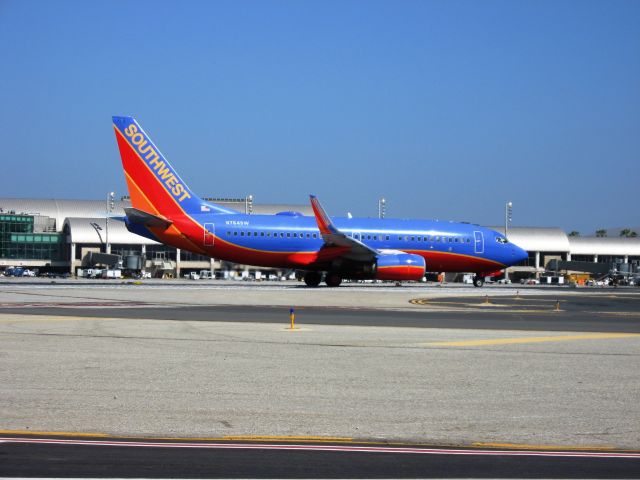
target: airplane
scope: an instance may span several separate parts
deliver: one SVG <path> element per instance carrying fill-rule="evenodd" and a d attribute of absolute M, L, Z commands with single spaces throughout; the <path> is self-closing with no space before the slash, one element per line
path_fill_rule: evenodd
<path fill-rule="evenodd" d="M 270 215 L 245 214 L 201 199 L 185 183 L 134 118 L 127 116 L 113 116 L 113 123 L 132 206 L 125 209 L 124 221 L 129 231 L 164 244 L 210 257 L 246 265 L 292 269 L 301 272 L 306 286 L 317 287 L 323 280 L 328 287 L 338 287 L 344 279 L 372 279 L 398 281 L 421 281 L 427 272 L 474 272 L 473 283 L 477 288 L 483 286 L 485 276 L 496 275 L 501 270 L 528 258 L 527 252 L 496 231 L 472 224 L 429 220 L 413 220 L 342 217 L 329 217 L 316 196 L 309 195 L 314 217 L 288 211 Z"/>

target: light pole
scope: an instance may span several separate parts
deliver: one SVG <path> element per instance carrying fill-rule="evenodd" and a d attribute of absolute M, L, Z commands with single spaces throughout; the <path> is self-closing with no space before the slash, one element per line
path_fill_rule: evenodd
<path fill-rule="evenodd" d="M 385 198 L 380 198 L 379 201 L 379 218 L 381 219 L 385 217 L 386 209 L 386 202 Z"/>
<path fill-rule="evenodd" d="M 109 215 L 113 212 L 115 204 L 114 201 L 115 192 L 109 192 L 106 199 L 106 207 L 105 230 L 105 253 L 110 253 L 109 236 Z"/>
<path fill-rule="evenodd" d="M 513 203 L 509 200 L 505 205 L 505 238 L 508 238 L 508 225 L 512 220 L 512 211 Z M 508 268 L 504 268 L 504 275 L 505 283 L 509 283 Z"/>

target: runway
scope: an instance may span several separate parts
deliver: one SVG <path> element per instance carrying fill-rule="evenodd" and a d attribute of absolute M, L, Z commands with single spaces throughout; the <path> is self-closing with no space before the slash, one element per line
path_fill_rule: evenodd
<path fill-rule="evenodd" d="M 181 438 L 180 442 L 243 443 L 257 436 L 279 445 L 286 438 L 337 439 L 337 445 L 379 445 L 444 449 L 512 450 L 616 452 L 638 450 L 640 330 L 637 291 L 563 292 L 545 290 L 487 289 L 473 296 L 460 289 L 376 289 L 350 293 L 302 289 L 262 290 L 258 288 L 227 289 L 103 286 L 1 286 L 0 291 L 0 412 L 2 436 L 30 438 L 29 432 L 51 432 L 35 438 L 60 438 L 60 432 L 98 436 L 100 440 L 124 441 L 123 436 L 155 442 L 159 436 Z M 68 467 L 82 476 L 105 475 L 108 466 L 159 477 L 186 470 L 193 476 L 360 477 L 520 476 L 531 471 L 530 477 L 638 477 L 637 459 L 466 454 L 299 450 L 142 447 L 71 444 L 25 445 L 3 440 L 0 454 L 15 475 L 30 475 Z M 295 307 L 296 329 L 289 329 L 289 305 Z M 266 305 L 245 305 L 254 295 Z M 384 302 L 386 309 L 364 306 Z M 351 297 L 354 307 L 342 306 Z"/>

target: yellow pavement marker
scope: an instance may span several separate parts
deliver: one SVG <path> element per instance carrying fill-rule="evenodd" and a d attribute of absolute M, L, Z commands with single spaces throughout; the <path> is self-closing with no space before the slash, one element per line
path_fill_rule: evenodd
<path fill-rule="evenodd" d="M 471 346 L 503 345 L 535 343 L 556 342 L 583 340 L 590 340 L 613 339 L 621 338 L 640 337 L 640 334 L 622 333 L 591 333 L 589 334 L 567 335 L 535 337 L 503 338 L 474 340 L 434 342 L 421 344 L 427 346 L 466 347 Z"/>

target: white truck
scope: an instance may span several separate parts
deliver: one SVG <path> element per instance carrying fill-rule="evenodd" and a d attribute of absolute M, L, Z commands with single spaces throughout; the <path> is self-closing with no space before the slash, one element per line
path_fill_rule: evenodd
<path fill-rule="evenodd" d="M 210 270 L 201 270 L 199 274 L 200 279 L 208 279 L 210 280 L 215 278 L 213 274 Z"/>
<path fill-rule="evenodd" d="M 102 278 L 105 279 L 117 279 L 122 278 L 121 270 L 117 269 L 104 269 L 106 270 L 102 270 Z"/>

